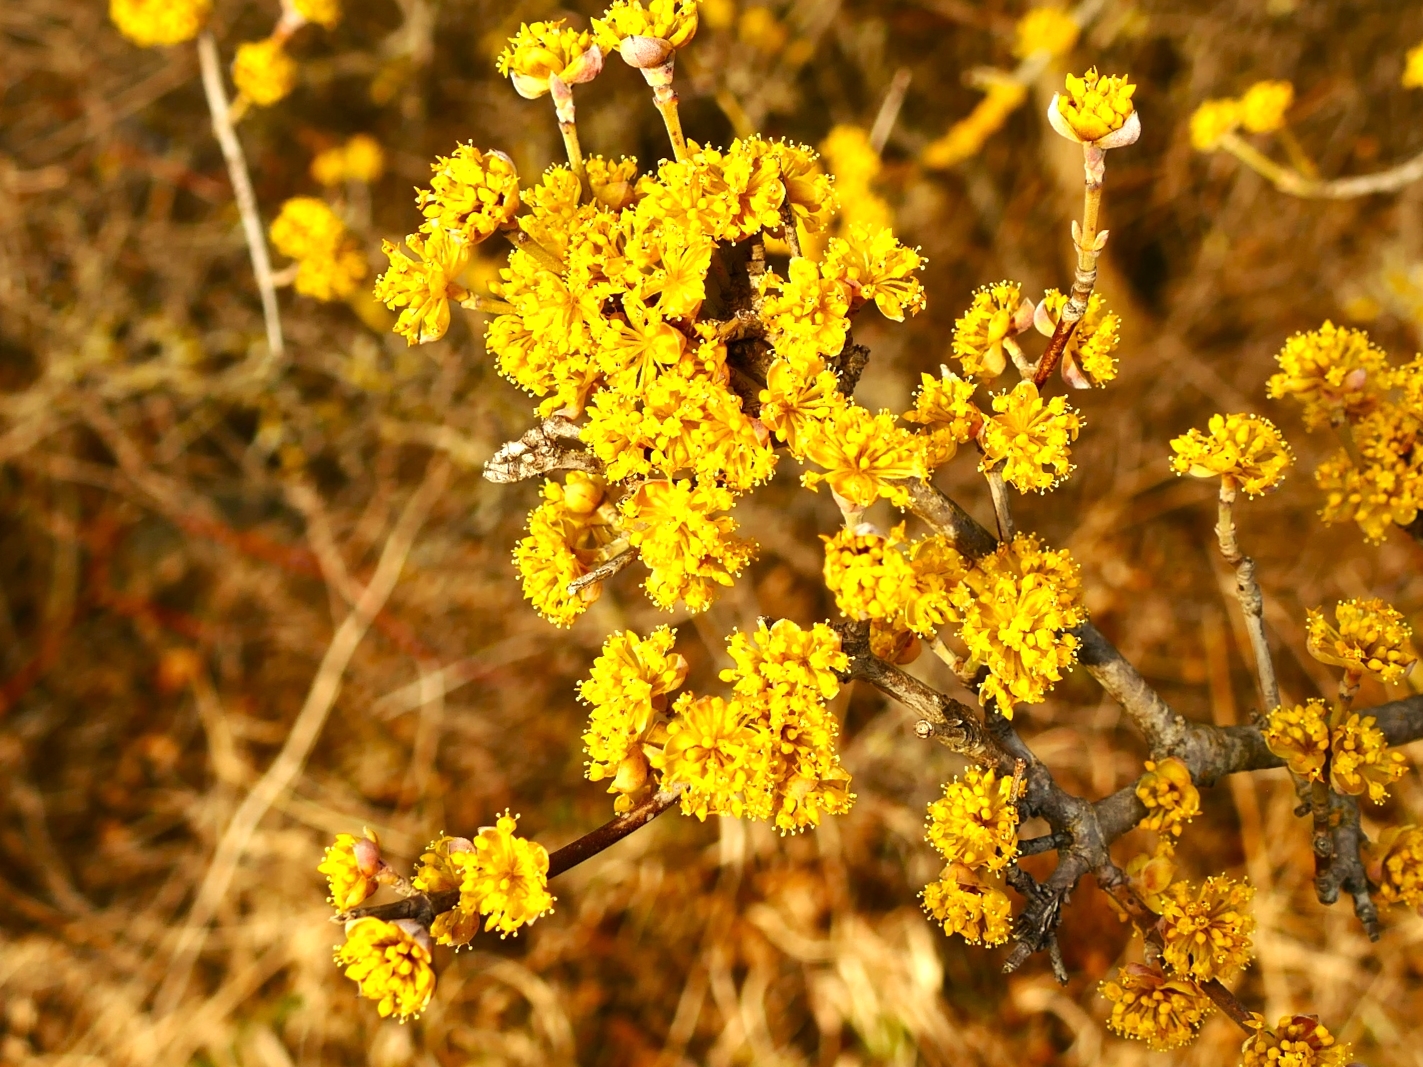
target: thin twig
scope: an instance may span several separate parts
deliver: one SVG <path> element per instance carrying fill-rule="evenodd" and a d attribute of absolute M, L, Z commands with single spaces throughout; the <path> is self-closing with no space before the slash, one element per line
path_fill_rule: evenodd
<path fill-rule="evenodd" d="M 216 43 L 211 33 L 206 31 L 199 36 L 197 45 L 203 85 L 211 117 L 213 129 L 222 151 L 233 188 L 262 304 L 270 355 L 277 359 L 284 357 L 284 343 L 274 282 L 265 234 L 241 145 L 231 121 L 229 106 L 222 80 Z"/>
<path fill-rule="evenodd" d="M 1239 492 L 1231 476 L 1223 476 L 1221 482 L 1218 503 L 1217 537 L 1222 557 L 1236 570 L 1236 593 L 1245 621 L 1255 659 L 1255 671 L 1262 701 L 1261 713 L 1267 714 L 1281 704 L 1278 681 L 1264 628 L 1263 615 L 1263 596 L 1255 577 L 1254 560 L 1243 554 L 1239 548 L 1232 511 Z"/>
<path fill-rule="evenodd" d="M 985 474 L 989 486 L 997 524 L 999 540 L 1003 542 L 1012 541 L 1015 535 L 1015 527 L 1010 508 L 1010 503 L 1005 482 L 1002 474 L 1006 461 L 1001 460 L 991 467 Z"/>
<path fill-rule="evenodd" d="M 164 1016 L 176 1010 L 186 990 L 193 965 L 205 939 L 206 929 L 229 888 L 258 824 L 275 801 L 294 782 L 316 742 L 341 687 L 342 676 L 369 627 L 393 591 L 418 532 L 447 479 L 451 468 L 447 459 L 439 456 L 431 460 L 422 483 L 407 503 L 385 545 L 372 578 L 332 638 L 281 751 L 239 807 L 223 833 L 174 949 L 168 973 L 155 999 L 155 1015 Z"/>
<path fill-rule="evenodd" d="M 900 113 L 912 76 L 912 71 L 906 67 L 900 67 L 895 73 L 882 101 L 869 134 L 869 145 L 877 155 L 882 153 Z"/>
<path fill-rule="evenodd" d="M 566 589 L 566 594 L 573 597 L 589 586 L 605 581 L 619 573 L 633 562 L 638 554 L 636 549 L 629 547 L 615 555 L 597 567 L 569 583 Z"/>
<path fill-rule="evenodd" d="M 1281 192 L 1305 199 L 1347 199 L 1396 191 L 1423 178 L 1423 153 L 1386 170 L 1366 175 L 1328 180 L 1307 177 L 1298 171 L 1275 162 L 1235 133 L 1227 133 L 1219 140 L 1219 146 L 1268 180 Z"/>

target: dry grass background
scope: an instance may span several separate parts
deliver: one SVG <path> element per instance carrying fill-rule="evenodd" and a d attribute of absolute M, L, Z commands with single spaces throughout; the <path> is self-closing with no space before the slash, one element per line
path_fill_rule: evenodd
<path fill-rule="evenodd" d="M 1041 959 L 1004 978 L 1001 953 L 950 942 L 921 916 L 914 896 L 936 867 L 922 836 L 923 807 L 956 764 L 912 735 L 907 715 L 861 688 L 838 699 L 859 804 L 814 835 L 781 839 L 762 826 L 667 817 L 557 883 L 558 911 L 519 937 L 440 958 L 440 992 L 418 1024 L 382 1023 L 330 962 L 333 928 L 314 867 L 331 835 L 369 825 L 406 861 L 437 831 L 468 832 L 508 805 L 552 848 L 606 819 L 609 798 L 584 780 L 573 686 L 610 628 L 658 621 L 626 574 L 569 633 L 552 630 L 522 604 L 508 555 L 537 489 L 485 484 L 478 464 L 529 421 L 526 400 L 490 369 L 476 316 L 461 317 L 444 342 L 411 350 L 379 326 L 382 312 L 282 296 L 289 359 L 267 359 L 255 291 L 220 155 L 209 131 L 191 47 L 141 52 L 117 35 L 98 0 L 29 0 L 0 7 L 0 951 L 0 1061 L 9 1064 L 618 1064 L 1216 1064 L 1233 1062 L 1240 1035 L 1217 1017 L 1192 1049 L 1160 1056 L 1107 1035 L 1095 984 L 1127 951 L 1127 932 L 1085 884 L 1063 924 L 1071 984 L 1059 990 Z M 1243 634 L 1210 543 L 1210 487 L 1168 475 L 1166 440 L 1218 410 L 1258 410 L 1282 423 L 1302 462 L 1281 493 L 1243 508 L 1242 543 L 1257 559 L 1287 695 L 1299 700 L 1332 684 L 1302 653 L 1303 609 L 1335 597 L 1379 593 L 1423 623 L 1422 549 L 1400 537 L 1372 548 L 1352 529 L 1323 529 L 1308 471 L 1325 446 L 1262 394 L 1272 355 L 1286 334 L 1374 304 L 1374 335 L 1401 360 L 1419 347 L 1423 186 L 1351 203 L 1306 203 L 1281 196 L 1231 161 L 1192 153 L 1184 123 L 1195 103 L 1270 76 L 1295 81 L 1297 134 L 1327 175 L 1367 171 L 1423 149 L 1423 95 L 1397 86 L 1404 48 L 1423 38 L 1423 7 L 1395 0 L 1111 0 L 1070 61 L 1134 75 L 1145 136 L 1110 159 L 1105 216 L 1112 233 L 1101 289 L 1127 321 L 1120 382 L 1079 400 L 1088 420 L 1071 483 L 1021 506 L 1021 524 L 1071 548 L 1083 565 L 1094 618 L 1178 708 L 1203 721 L 1245 717 L 1253 699 Z M 689 135 L 723 142 L 739 111 L 765 132 L 818 142 L 834 122 L 870 124 L 897 69 L 913 75 L 880 182 L 904 237 L 928 254 L 929 312 L 904 327 L 879 322 L 857 333 L 875 352 L 860 398 L 903 408 L 917 375 L 946 359 L 950 326 L 974 285 L 1011 274 L 1030 291 L 1070 280 L 1066 228 L 1080 171 L 1032 106 L 1017 113 L 979 156 L 946 175 L 924 173 L 914 156 L 978 98 L 962 76 L 978 64 L 1005 64 L 1018 3 L 962 0 L 773 0 L 790 39 L 771 51 L 707 28 L 679 65 Z M 347 205 L 375 265 L 380 238 L 413 228 L 411 188 L 458 138 L 505 149 L 531 175 L 560 154 L 551 108 L 519 100 L 493 72 L 492 56 L 520 19 L 597 13 L 523 0 L 351 0 L 338 30 L 300 33 L 301 88 L 240 127 L 266 218 L 286 196 L 316 192 L 305 170 L 315 150 L 359 131 L 381 139 L 392 165 L 369 199 Z M 1291 1009 L 1318 1011 L 1371 1065 L 1423 1064 L 1423 921 L 1394 913 L 1381 943 L 1370 947 L 1347 909 L 1313 902 L 1308 841 L 1287 782 L 1276 771 L 1212 789 L 1182 851 L 1189 873 L 1247 873 L 1258 886 L 1259 956 L 1239 992 L 1273 1018 Z M 194 893 L 239 802 L 282 745 L 331 638 L 418 484 L 448 460 L 454 471 L 419 531 L 398 588 L 355 654 L 315 751 L 252 836 L 182 997 L 157 998 Z M 679 622 L 696 684 L 711 678 L 725 633 L 763 613 L 809 621 L 829 615 L 814 535 L 836 522 L 829 497 L 801 493 L 785 473 L 737 509 L 763 559 L 708 616 Z M 1080 673 L 1025 716 L 1036 747 L 1067 787 L 1099 797 L 1133 778 L 1143 751 L 1112 704 Z M 578 97 L 585 147 L 651 159 L 665 150 L 645 86 L 617 63 Z M 221 0 L 216 21 L 225 52 L 270 28 L 276 3 Z M 1393 822 L 1423 816 L 1423 786 L 1413 774 L 1379 817 Z M 986 517 L 985 487 L 960 463 L 940 482 Z M 951 684 L 926 656 L 913 670 Z"/>

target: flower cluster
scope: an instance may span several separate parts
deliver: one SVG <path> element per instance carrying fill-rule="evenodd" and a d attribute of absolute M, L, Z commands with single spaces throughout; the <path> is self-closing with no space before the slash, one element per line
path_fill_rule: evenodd
<path fill-rule="evenodd" d="M 296 261 L 297 269 L 293 285 L 297 292 L 324 301 L 349 298 L 367 274 L 367 261 L 358 243 L 340 218 L 325 201 L 311 197 L 296 197 L 287 200 L 269 228 L 270 239 L 278 252 Z"/>
<path fill-rule="evenodd" d="M 514 563 L 522 578 L 524 595 L 544 618 L 558 626 L 569 626 L 602 592 L 602 584 L 596 582 L 571 592 L 570 585 L 604 562 L 614 548 L 616 512 L 606 501 L 606 483 L 598 476 L 572 471 L 563 484 L 549 480 L 543 486 L 544 502 L 529 514 L 528 533 L 514 549 Z"/>
<path fill-rule="evenodd" d="M 1391 526 L 1412 524 L 1423 501 L 1423 392 L 1423 360 L 1395 367 L 1363 331 L 1336 326 L 1326 321 L 1320 329 L 1292 336 L 1276 358 L 1281 370 L 1269 379 L 1268 392 L 1274 398 L 1292 397 L 1302 403 L 1305 423 L 1311 430 L 1332 425 L 1346 439 L 1345 446 L 1317 467 L 1314 479 L 1327 496 L 1321 514 L 1326 522 L 1355 522 L 1370 541 L 1381 541 Z"/>
<path fill-rule="evenodd" d="M 1384 904 L 1399 904 L 1416 909 L 1423 908 L 1423 828 L 1411 825 L 1387 828 L 1380 833 L 1377 840 L 1365 846 L 1363 852 L 1368 876 L 1371 882 L 1378 886 L 1377 899 Z"/>
<path fill-rule="evenodd" d="M 1227 977 L 1249 964 L 1253 951 L 1250 938 L 1255 928 L 1255 918 L 1247 911 L 1255 888 L 1223 876 L 1209 877 L 1194 893 L 1190 884 L 1184 881 L 1174 883 L 1162 896 L 1160 918 L 1157 927 L 1163 942 L 1162 959 L 1177 975 L 1202 982 Z"/>
<path fill-rule="evenodd" d="M 1309 610 L 1307 617 L 1307 646 L 1311 655 L 1321 662 L 1342 667 L 1353 675 L 1371 674 L 1386 683 L 1397 683 L 1402 681 L 1417 658 L 1410 646 L 1411 628 L 1397 609 L 1377 598 L 1342 600 L 1335 607 L 1336 626 L 1331 626 L 1322 608 Z"/>
<path fill-rule="evenodd" d="M 1013 794 L 1014 779 L 997 777 L 994 771 L 970 767 L 961 779 L 957 778 L 945 785 L 943 796 L 928 806 L 927 839 L 947 862 L 960 864 L 971 869 L 1001 872 L 1017 855 L 1018 800 Z"/>
<path fill-rule="evenodd" d="M 1073 470 L 1068 447 L 1077 437 L 1082 421 L 1077 411 L 1069 406 L 1062 395 L 1043 399 L 1032 381 L 1024 380 L 1011 390 L 992 396 L 992 406 L 995 414 L 987 419 L 981 431 L 980 440 L 984 453 L 980 468 L 985 471 L 1001 462 L 1003 479 L 1021 491 L 1043 492 L 1058 485 Z"/>
<path fill-rule="evenodd" d="M 232 66 L 233 83 L 245 101 L 260 106 L 271 106 L 286 97 L 296 86 L 298 75 L 298 64 L 286 51 L 284 38 L 273 35 L 262 40 L 242 43 L 237 48 Z"/>
<path fill-rule="evenodd" d="M 479 918 L 484 917 L 484 931 L 499 930 L 502 939 L 550 912 L 555 900 L 547 890 L 548 854 L 542 845 L 516 835 L 517 817 L 506 812 L 497 819 L 495 826 L 481 828 L 473 839 L 443 838 L 433 843 L 423 859 L 419 884 L 426 886 L 457 879 L 458 901 L 453 909 L 437 916 L 431 930 L 437 942 L 457 947 L 467 944 L 480 928 Z"/>
<path fill-rule="evenodd" d="M 367 134 L 356 134 L 344 142 L 322 151 L 313 158 L 309 171 L 313 180 L 326 187 L 337 186 L 346 182 L 374 183 L 384 173 L 386 162 L 384 149 L 375 138 Z"/>
<path fill-rule="evenodd" d="M 179 44 L 196 37 L 211 10 L 211 0 L 110 0 L 109 10 L 111 19 L 123 35 L 142 47 L 167 46 Z"/>
<path fill-rule="evenodd" d="M 1002 374 L 1011 355 L 1022 356 L 1013 337 L 1029 328 L 1036 310 L 1031 301 L 1023 297 L 1020 285 L 1009 280 L 983 286 L 975 291 L 971 305 L 955 323 L 952 344 L 953 355 L 961 362 L 965 375 L 992 380 Z"/>
<path fill-rule="evenodd" d="M 375 834 L 367 828 L 363 837 L 357 838 L 349 834 L 338 834 L 334 843 L 325 850 L 323 859 L 317 870 L 327 877 L 329 891 L 328 900 L 338 912 L 344 912 L 359 905 L 376 891 L 379 876 L 386 867 L 381 858 L 379 842 Z"/>
<path fill-rule="evenodd" d="M 1067 631 L 1085 621 L 1078 568 L 1066 550 L 1047 550 L 1033 535 L 1022 534 L 974 564 L 953 592 L 952 602 L 961 619 L 959 635 L 969 651 L 970 667 L 986 666 L 991 673 L 979 690 L 979 699 L 986 706 L 991 700 L 1005 717 L 1012 717 L 1014 703 L 1038 703 L 1076 660 L 1077 638 Z"/>
<path fill-rule="evenodd" d="M 1200 813 L 1200 795 L 1184 762 L 1174 756 L 1157 761 L 1145 761 L 1145 772 L 1136 785 L 1135 793 L 1149 813 L 1138 825 L 1161 835 L 1157 851 L 1169 853 L 1174 849 L 1173 839 L 1181 835 L 1184 825 Z"/>
<path fill-rule="evenodd" d="M 889 622 L 894 629 L 908 629 L 921 636 L 932 637 L 937 628 L 955 617 L 950 593 L 964 575 L 966 566 L 961 556 L 940 536 L 928 536 L 906 546 L 903 523 L 883 537 L 871 529 L 843 530 L 832 537 L 822 537 L 827 547 L 823 576 L 841 611 L 849 617 Z"/>
<path fill-rule="evenodd" d="M 1388 748 L 1386 739 L 1373 716 L 1362 716 L 1337 709 L 1331 713 L 1323 700 L 1312 698 L 1305 705 L 1275 708 L 1267 718 L 1264 730 L 1265 743 L 1274 754 L 1285 760 L 1292 774 L 1307 781 L 1323 781 L 1327 767 L 1331 787 L 1340 793 L 1356 796 L 1366 794 L 1376 804 L 1387 798 L 1387 787 L 1406 772 L 1404 755 Z"/>
<path fill-rule="evenodd" d="M 1137 88 L 1124 77 L 1099 75 L 1095 67 L 1081 76 L 1067 75 L 1065 93 L 1055 93 L 1048 109 L 1048 118 L 1054 129 L 1068 139 L 1098 148 L 1120 147 L 1134 142 L 1140 134 L 1140 120 L 1131 99 Z"/>
<path fill-rule="evenodd" d="M 615 811 L 629 810 L 638 794 L 646 790 L 650 767 L 642 746 L 657 727 L 664 724 L 671 694 L 681 687 L 689 667 L 684 657 L 672 651 L 676 630 L 662 626 L 644 640 L 630 632 L 616 632 L 608 638 L 588 677 L 579 687 L 580 698 L 592 706 L 588 726 L 583 738 L 589 758 L 586 774 L 591 782 L 612 778 L 608 792 L 618 794 Z"/>
<path fill-rule="evenodd" d="M 1101 987 L 1102 995 L 1113 1004 L 1108 1024 L 1111 1029 L 1122 1036 L 1144 1041 L 1154 1050 L 1169 1050 L 1190 1043 L 1203 1020 L 1213 1009 L 1213 1004 L 1194 982 L 1169 975 L 1158 966 L 1131 963 L 1123 966 L 1113 980 L 1104 982 Z"/>
<path fill-rule="evenodd" d="M 335 949 L 335 961 L 345 968 L 344 974 L 358 984 L 360 995 L 377 1002 L 381 1017 L 394 1016 L 402 1020 L 418 1016 L 428 1004 L 434 992 L 436 980 L 432 964 L 431 939 L 425 928 L 414 920 L 387 921 L 366 916 L 346 924 L 346 941 Z"/>
<path fill-rule="evenodd" d="M 984 883 L 973 871 L 960 865 L 949 864 L 940 879 L 925 886 L 921 894 L 923 910 L 942 924 L 947 933 L 960 935 L 970 944 L 996 945 L 1006 941 L 1011 930 L 1011 902 L 1002 891 Z"/>
<path fill-rule="evenodd" d="M 1176 473 L 1202 478 L 1220 477 L 1229 479 L 1249 496 L 1259 495 L 1277 488 L 1293 460 L 1293 454 L 1281 434 L 1269 420 L 1249 414 L 1211 415 L 1206 433 L 1195 428 L 1172 441 L 1171 446 L 1176 454 L 1171 461 Z"/>
<path fill-rule="evenodd" d="M 1240 98 L 1217 98 L 1204 101 L 1191 116 L 1190 131 L 1192 146 L 1199 151 L 1214 150 L 1225 135 L 1241 128 L 1251 133 L 1273 133 L 1284 127 L 1286 114 L 1294 100 L 1294 88 L 1288 81 L 1262 81 L 1252 84 Z"/>
<path fill-rule="evenodd" d="M 915 395 L 915 406 L 902 417 L 907 421 L 919 424 L 927 438 L 927 463 L 932 470 L 953 459 L 959 446 L 977 438 L 984 424 L 984 416 L 972 400 L 977 387 L 973 381 L 960 378 L 941 365 L 941 376 L 936 378 L 926 373 L 921 375 L 921 385 Z"/>
<path fill-rule="evenodd" d="M 1344 1067 L 1353 1058 L 1350 1045 L 1340 1044 L 1316 1016 L 1297 1015 L 1282 1017 L 1274 1031 L 1263 1028 L 1263 1018 L 1256 1015 L 1258 1031 L 1243 1045 L 1241 1067 Z"/>

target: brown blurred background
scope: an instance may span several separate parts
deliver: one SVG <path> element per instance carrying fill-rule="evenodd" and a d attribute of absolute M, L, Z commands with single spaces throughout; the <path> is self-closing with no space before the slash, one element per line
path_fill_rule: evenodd
<path fill-rule="evenodd" d="M 192 45 L 144 51 L 118 36 L 99 0 L 29 0 L 0 7 L 0 1063 L 212 1065 L 709 1064 L 1232 1064 L 1241 1035 L 1216 1017 L 1193 1048 L 1160 1056 L 1106 1034 L 1097 982 L 1131 949 L 1096 888 L 1080 888 L 1062 926 L 1071 984 L 1059 990 L 1042 959 L 1005 978 L 1002 951 L 964 947 L 924 920 L 915 897 L 937 865 L 921 834 L 924 806 L 959 766 L 912 735 L 910 716 L 860 687 L 837 699 L 858 805 L 814 834 L 782 839 L 762 825 L 667 817 L 556 883 L 557 912 L 517 938 L 439 954 L 440 990 L 418 1023 L 382 1022 L 329 960 L 336 939 L 315 865 L 332 834 L 371 826 L 404 864 L 438 831 L 468 833 L 508 806 L 552 849 L 609 817 L 610 797 L 584 779 L 575 686 L 609 629 L 663 622 L 625 573 L 570 632 L 548 627 L 522 602 L 509 555 L 538 487 L 488 485 L 479 464 L 532 420 L 527 399 L 492 371 L 479 316 L 460 312 L 443 342 L 408 350 L 370 300 L 325 305 L 282 291 L 288 359 L 272 361 L 229 183 L 207 117 Z M 1397 362 L 1413 357 L 1423 325 L 1423 187 L 1339 204 L 1286 198 L 1229 158 L 1192 152 L 1185 124 L 1195 104 L 1270 77 L 1294 81 L 1293 133 L 1326 176 L 1368 172 L 1423 150 L 1423 92 L 1399 86 L 1404 49 L 1423 40 L 1423 4 L 1372 0 L 1112 1 L 979 154 L 946 172 L 925 171 L 917 156 L 982 96 L 965 81 L 978 66 L 1007 68 L 1019 3 L 965 0 L 721 0 L 678 66 L 688 136 L 723 143 L 743 124 L 818 145 L 836 123 L 870 128 L 899 70 L 910 82 L 874 188 L 893 208 L 898 232 L 928 255 L 929 311 L 908 323 L 856 327 L 875 355 L 858 396 L 902 411 L 920 372 L 937 370 L 971 288 L 1009 275 L 1031 293 L 1070 282 L 1067 225 L 1081 192 L 1072 150 L 1047 130 L 1041 107 L 1065 71 L 1095 64 L 1138 80 L 1142 141 L 1109 157 L 1104 217 L 1112 232 L 1100 289 L 1125 320 L 1121 379 L 1075 399 L 1088 419 L 1070 483 L 1018 504 L 1021 525 L 1076 553 L 1095 620 L 1180 710 L 1199 720 L 1242 720 L 1255 699 L 1229 583 L 1212 548 L 1210 486 L 1169 475 L 1167 440 L 1218 411 L 1256 411 L 1278 420 L 1300 460 L 1281 492 L 1240 508 L 1242 545 L 1257 558 L 1287 696 L 1300 701 L 1334 683 L 1303 655 L 1303 610 L 1345 595 L 1381 594 L 1423 624 L 1422 548 L 1398 535 L 1370 547 L 1354 528 L 1321 527 L 1310 472 L 1327 447 L 1263 391 L 1283 337 L 1329 318 L 1364 322 Z M 517 98 L 492 61 L 519 20 L 599 13 L 519 0 L 350 0 L 339 27 L 298 32 L 299 89 L 240 124 L 264 220 L 290 195 L 322 195 L 307 170 L 314 153 L 361 132 L 379 139 L 389 164 L 378 184 L 338 194 L 377 271 L 380 240 L 415 229 L 412 189 L 459 139 L 508 151 L 529 179 L 561 154 L 551 107 Z M 1287 781 L 1274 772 L 1209 790 L 1181 851 L 1187 874 L 1246 874 L 1257 886 L 1258 958 L 1238 992 L 1267 1016 L 1314 1010 L 1371 1065 L 1423 1064 L 1423 921 L 1396 912 L 1373 947 L 1344 904 L 1326 911 L 1312 899 L 1309 844 Z M 341 590 L 368 579 L 406 501 L 441 457 L 454 464 L 387 607 L 357 649 L 314 752 L 256 827 L 182 997 L 158 997 L 194 893 L 239 802 L 279 751 L 347 606 Z M 736 508 L 762 558 L 706 617 L 674 617 L 696 686 L 711 687 L 726 633 L 763 613 L 807 622 L 830 616 L 816 536 L 838 520 L 829 497 L 799 491 L 787 459 L 779 478 Z M 1064 785 L 1096 798 L 1133 779 L 1144 752 L 1112 704 L 1081 671 L 1022 720 Z M 616 61 L 577 97 L 585 149 L 651 160 L 667 151 L 645 85 Z M 214 22 L 223 54 L 270 31 L 277 3 L 220 0 Z M 990 515 L 983 481 L 961 460 L 939 482 L 984 519 Z M 1412 774 L 1371 825 L 1423 816 L 1423 787 Z M 910 669 L 948 688 L 948 672 L 927 656 Z"/>

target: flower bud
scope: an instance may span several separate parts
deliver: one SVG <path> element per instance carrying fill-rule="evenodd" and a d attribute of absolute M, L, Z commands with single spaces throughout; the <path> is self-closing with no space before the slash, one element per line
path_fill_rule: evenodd
<path fill-rule="evenodd" d="M 433 952 L 433 941 L 426 926 L 414 919 L 403 919 L 395 921 L 394 925 L 398 927 L 428 952 Z"/>
<path fill-rule="evenodd" d="M 672 43 L 663 38 L 646 36 L 630 35 L 622 39 L 619 46 L 620 53 L 625 62 L 632 67 L 645 70 L 662 66 L 673 56 L 674 50 Z"/>
<path fill-rule="evenodd" d="M 601 481 L 583 472 L 570 472 L 563 488 L 563 501 L 569 511 L 582 515 L 592 514 L 604 500 L 605 490 Z"/>
<path fill-rule="evenodd" d="M 367 830 L 369 836 L 357 839 L 353 842 L 352 849 L 357 871 L 365 877 L 373 877 L 383 865 L 378 841 L 371 835 L 371 831 Z"/>
<path fill-rule="evenodd" d="M 631 754 L 619 763 L 612 785 L 612 791 L 627 794 L 635 793 L 643 789 L 646 784 L 650 768 L 646 757 L 639 751 Z"/>
<path fill-rule="evenodd" d="M 599 46 L 593 45 L 569 64 L 559 75 L 566 84 L 583 84 L 591 81 L 602 71 L 604 59 L 603 52 Z"/>

